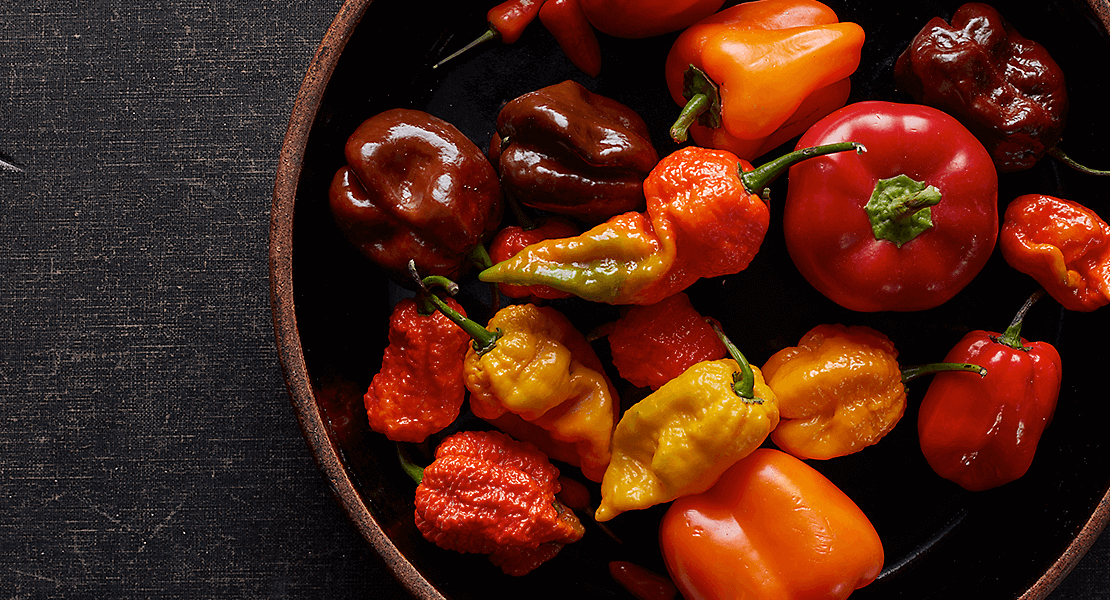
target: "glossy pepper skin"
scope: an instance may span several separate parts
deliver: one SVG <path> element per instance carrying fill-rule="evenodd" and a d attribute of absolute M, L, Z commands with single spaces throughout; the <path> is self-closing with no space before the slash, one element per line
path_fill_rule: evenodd
<path fill-rule="evenodd" d="M 1003 257 L 1011 267 L 1034 278 L 1058 302 L 1068 310 L 1089 312 L 1110 303 L 1110 227 L 1092 210 L 1076 202 L 1040 194 L 1019 196 L 1007 206 L 999 241 Z"/>
<path fill-rule="evenodd" d="M 724 4 L 723 0 L 579 0 L 584 13 L 593 26 L 604 33 L 616 37 L 630 39 L 650 37 L 681 30 L 718 10 Z"/>
<path fill-rule="evenodd" d="M 518 576 L 525 575 L 556 555 L 564 545 L 580 540 L 585 530 L 572 510 L 559 503 L 554 496 L 560 491 L 559 472 L 535 446 L 514 440 L 503 433 L 492 431 L 465 431 L 448 437 L 437 447 L 435 460 L 425 468 L 415 494 L 415 524 L 424 537 L 443 548 L 465 553 L 489 554 L 491 561 L 509 575 Z"/>
<path fill-rule="evenodd" d="M 646 125 L 639 115 L 619 102 L 591 92 L 575 81 L 569 80 L 521 96 L 509 102 L 498 114 L 496 148 L 502 187 L 506 195 L 527 206 L 596 223 L 619 213 L 642 209 L 644 205 L 643 181 L 659 161 Z"/>
<path fill-rule="evenodd" d="M 893 429 L 904 414 L 907 398 L 895 347 L 885 335 L 869 327 L 822 323 L 805 334 L 796 346 L 786 348 L 772 355 L 763 367 L 764 376 L 779 400 L 781 421 L 771 437 L 779 448 L 797 457 L 808 459 L 827 459 L 852 453 L 874 444 Z"/>
<path fill-rule="evenodd" d="M 454 277 L 464 270 L 470 252 L 498 227 L 502 214 L 501 192 L 497 174 L 481 150 L 452 125 L 430 114 L 410 109 L 393 109 L 379 114 L 362 123 L 344 145 L 347 165 L 337 171 L 329 190 L 330 208 L 338 227 L 361 252 L 400 281 L 408 283 L 407 264 L 413 258 L 421 272 Z"/>
<path fill-rule="evenodd" d="M 849 76 L 857 69 L 865 34 L 855 23 L 840 23 L 834 11 L 816 0 L 762 0 L 738 4 L 710 16 L 685 30 L 670 48 L 665 67 L 665 78 L 672 97 L 679 106 L 688 106 L 672 134 L 678 142 L 685 141 L 687 127 L 697 145 L 727 150 L 748 161 L 803 133 L 814 122 L 844 105 L 850 92 Z M 701 94 L 708 94 L 695 105 L 690 100 Z M 694 77 L 691 66 L 700 72 Z"/>
<path fill-rule="evenodd" d="M 967 3 L 953 14 L 950 25 L 938 16 L 928 22 L 897 60 L 894 72 L 897 85 L 917 101 L 940 109 L 954 116 L 973 132 L 989 151 L 999 171 L 1008 172 L 1030 168 L 1060 140 L 1066 121 L 1068 98 L 1063 71 L 1043 46 L 1022 36 L 993 7 L 980 3 Z"/>
<path fill-rule="evenodd" d="M 566 218 L 550 217 L 531 223 L 527 226 L 517 225 L 506 226 L 496 234 L 490 244 L 489 253 L 490 259 L 495 263 L 508 259 L 527 246 L 547 239 L 572 237 L 581 233 L 580 228 Z M 501 284 L 497 287 L 501 293 L 510 298 L 528 298 L 531 302 L 568 297 L 572 294 L 541 285 L 527 286 Z"/>
<path fill-rule="evenodd" d="M 711 325 L 692 305 L 687 294 L 680 292 L 655 304 L 644 306 L 629 306 L 614 324 L 608 336 L 613 364 L 624 379 L 636 386 L 657 389 L 699 362 L 722 359 L 726 356 L 726 349 Z"/>
<path fill-rule="evenodd" d="M 943 304 L 966 286 L 985 265 L 998 238 L 997 175 L 988 153 L 974 136 L 955 119 L 931 107 L 878 101 L 859 102 L 834 112 L 811 127 L 797 143 L 804 146 L 848 139 L 862 143 L 868 151 L 861 154 L 845 153 L 816 158 L 790 167 L 788 194 L 783 211 L 785 244 L 794 263 L 806 280 L 828 298 L 846 308 L 861 312 L 922 310 Z"/>
<path fill-rule="evenodd" d="M 458 417 L 465 395 L 463 380 L 463 363 L 470 337 L 446 317 L 433 309 L 425 309 L 413 298 L 405 298 L 395 305 L 390 318 L 389 343 L 384 352 L 381 369 L 373 378 L 363 398 L 371 429 L 394 441 L 422 442 L 431 434 L 446 428 Z M 464 315 L 463 309 L 452 299 L 446 297 L 445 301 Z"/>
<path fill-rule="evenodd" d="M 759 195 L 774 177 L 791 163 L 827 152 L 839 152 L 858 148 L 855 144 L 848 143 L 817 149 L 805 149 L 755 168 L 728 152 L 688 146 L 663 158 L 643 183 L 647 202 L 647 213 L 630 212 L 618 215 L 576 237 L 547 240 L 528 247 L 510 259 L 482 271 L 478 276 L 482 281 L 530 285 L 539 284 L 570 292 L 584 299 L 611 304 L 652 304 L 685 289 L 700 278 L 733 274 L 746 268 L 759 249 L 769 224 L 769 207 Z"/>
<path fill-rule="evenodd" d="M 1062 360 L 1054 346 L 1046 342 L 1029 342 L 1020 336 L 1022 320 L 1030 300 L 1004 334 L 978 330 L 966 334 L 948 354 L 946 360 L 976 362 L 987 369 L 985 378 L 963 373 L 939 373 L 932 382 L 919 409 L 918 431 L 921 450 L 936 473 L 971 491 L 985 490 L 1016 480 L 1026 473 L 1032 462 L 1041 435 L 1053 417 L 1062 381 Z"/>
<path fill-rule="evenodd" d="M 687 600 L 719 600 L 745 598 L 807 600 L 840 600 L 876 579 L 884 563 L 884 552 L 880 538 L 867 517 L 852 500 L 823 475 L 800 460 L 778 450 L 761 448 L 731 467 L 708 492 L 677 499 L 667 511 L 660 528 L 661 547 L 671 578 Z"/>
<path fill-rule="evenodd" d="M 778 403 L 773 391 L 767 386 L 758 368 L 750 365 L 738 351 L 729 348 L 733 358 L 699 362 L 624 412 L 612 436 L 612 459 L 605 473 L 601 488 L 602 498 L 595 515 L 597 522 L 607 521 L 626 511 L 645 508 L 709 489 L 725 470 L 757 448 L 779 422 Z"/>

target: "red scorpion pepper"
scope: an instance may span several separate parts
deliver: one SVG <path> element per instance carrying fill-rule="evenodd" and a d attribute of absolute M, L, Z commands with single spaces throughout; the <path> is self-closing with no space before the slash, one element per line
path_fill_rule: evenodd
<path fill-rule="evenodd" d="M 1015 269 L 1031 276 L 1063 307 L 1070 310 L 1088 312 L 1110 303 L 1110 227 L 1092 210 L 1078 203 L 1045 195 L 1033 194 L 1018 197 L 1007 207 L 999 242 L 1004 259 Z"/>
<path fill-rule="evenodd" d="M 820 292 L 840 305 L 855 311 L 913 311 L 935 307 L 950 299 L 973 279 L 989 259 L 998 237 L 997 174 L 989 155 L 978 140 L 954 118 L 928 106 L 872 101 L 852 104 L 816 123 L 798 142 L 799 147 L 849 139 L 862 143 L 868 151 L 862 154 L 846 153 L 810 160 L 792 167 L 783 215 L 785 240 L 790 255 L 802 275 Z"/>
<path fill-rule="evenodd" d="M 817 0 L 762 0 L 742 3 L 705 18 L 683 32 L 671 48 L 664 68 L 668 87 L 674 101 L 685 108 L 670 132 L 676 142 L 684 142 L 689 131 L 698 145 L 727 150 L 748 161 L 803 133 L 814 122 L 844 105 L 850 92 L 849 75 L 857 69 L 865 32 L 855 23 L 839 23 L 835 12 Z"/>
<path fill-rule="evenodd" d="M 607 35 L 628 39 L 651 37 L 684 29 L 703 18 L 716 12 L 723 4 L 725 0 L 579 0 L 583 11 L 593 26 Z"/>
<path fill-rule="evenodd" d="M 580 234 L 580 229 L 566 218 L 550 217 L 534 221 L 525 218 L 522 211 L 517 211 L 518 219 L 523 221 L 521 225 L 511 225 L 503 228 L 490 243 L 489 256 L 494 263 L 510 258 L 525 247 L 547 239 L 569 237 Z M 541 285 L 525 286 L 506 284 L 498 284 L 501 293 L 510 298 L 528 298 L 534 302 L 547 299 L 554 299 L 572 296 L 572 294 Z"/>
<path fill-rule="evenodd" d="M 860 145 L 849 142 L 800 150 L 755 168 L 728 152 L 694 147 L 682 148 L 661 160 L 643 183 L 648 213 L 631 212 L 618 215 L 576 237 L 548 240 L 529 246 L 513 257 L 479 273 L 482 281 L 530 285 L 545 284 L 589 300 L 614 304 L 653 304 L 686 288 L 700 278 L 732 274 L 746 268 L 759 249 L 770 221 L 768 205 L 760 195 L 775 177 L 791 164 L 822 154 L 862 149 Z"/>
<path fill-rule="evenodd" d="M 826 477 L 802 461 L 778 450 L 760 448 L 734 465 L 705 493 L 678 498 L 669 508 L 660 527 L 660 543 L 667 567 L 675 584 L 687 599 L 749 599 L 844 600 L 855 590 L 874 581 L 884 564 L 884 550 L 877 532 L 861 509 Z"/>
<path fill-rule="evenodd" d="M 553 557 L 567 544 L 579 540 L 584 533 L 584 528 L 572 510 L 559 502 L 554 496 L 560 491 L 559 472 L 534 445 L 514 440 L 503 433 L 487 431 L 466 431 L 448 437 L 437 447 L 435 460 L 423 469 L 415 495 L 415 524 L 424 537 L 442 548 L 465 553 L 489 554 L 491 561 L 509 575 L 518 576 L 526 574 Z"/>
<path fill-rule="evenodd" d="M 618 370 L 622 378 L 639 387 L 646 387 L 656 390 L 664 384 L 680 375 L 696 363 L 724 358 L 727 350 L 712 326 L 692 305 L 687 294 L 680 292 L 655 304 L 629 307 L 613 325 L 608 335 L 613 364 Z"/>
<path fill-rule="evenodd" d="M 1061 151 L 1057 145 L 1064 131 L 1069 102 L 1063 71 L 1041 44 L 1025 38 L 992 7 L 981 3 L 967 3 L 957 9 L 949 24 L 938 16 L 927 23 L 897 60 L 893 73 L 898 86 L 919 102 L 941 109 L 957 118 L 976 135 L 988 150 L 1001 173 L 1031 168 L 1047 152 L 1074 169 L 1093 174 L 1110 175 L 1109 171 L 1097 171 L 1078 164 Z"/>
<path fill-rule="evenodd" d="M 591 25 L 582 10 L 579 0 L 545 0 L 539 12 L 539 19 L 552 34 L 569 60 L 579 69 L 592 77 L 598 77 L 601 67 L 601 55 L 598 41 Z"/>
<path fill-rule="evenodd" d="M 445 428 L 458 417 L 465 395 L 463 379 L 463 361 L 471 338 L 431 304 L 406 298 L 396 304 L 390 317 L 389 344 L 384 352 L 381 369 L 373 378 L 363 398 L 371 428 L 394 441 L 423 442 L 427 436 Z M 464 315 L 462 308 L 450 297 L 445 302 Z"/>
<path fill-rule="evenodd" d="M 944 360 L 978 363 L 987 369 L 985 377 L 955 372 L 937 374 L 930 386 L 920 406 L 918 428 L 921 450 L 935 472 L 969 490 L 978 491 L 996 487 L 1020 478 L 1030 467 L 1041 435 L 1052 419 L 1061 385 L 1061 358 L 1056 349 L 1048 342 L 1028 342 L 1020 335 L 1023 318 L 1040 293 L 1030 297 L 1003 334 L 973 330 L 957 343 Z"/>

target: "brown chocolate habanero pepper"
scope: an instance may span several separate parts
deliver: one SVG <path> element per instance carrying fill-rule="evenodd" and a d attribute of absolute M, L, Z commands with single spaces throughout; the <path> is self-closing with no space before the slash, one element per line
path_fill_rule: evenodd
<path fill-rule="evenodd" d="M 394 109 L 379 114 L 362 123 L 350 137 L 345 146 L 346 165 L 338 170 L 329 190 L 331 210 L 338 227 L 359 250 L 402 283 L 409 284 L 408 263 L 412 258 L 423 274 L 457 277 L 468 263 L 470 252 L 497 229 L 502 215 L 501 191 L 496 172 L 480 149 L 450 123 L 418 110 Z"/>
<path fill-rule="evenodd" d="M 578 83 L 568 80 L 521 96 L 509 102 L 498 115 L 497 132 L 491 145 L 491 157 L 499 166 L 501 183 L 506 195 L 527 206 L 575 217 L 594 224 L 616 214 L 643 209 L 645 202 L 642 183 L 659 159 L 646 124 L 636 112 L 619 102 L 591 92 Z"/>

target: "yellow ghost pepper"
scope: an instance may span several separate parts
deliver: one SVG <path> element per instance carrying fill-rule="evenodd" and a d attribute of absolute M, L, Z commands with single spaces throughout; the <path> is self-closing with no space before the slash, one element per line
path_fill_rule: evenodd
<path fill-rule="evenodd" d="M 433 295 L 435 306 L 470 334 L 475 341 L 464 360 L 464 380 L 470 395 L 470 407 L 475 416 L 494 423 L 516 423 L 511 433 L 516 436 L 545 435 L 551 439 L 527 439 L 542 448 L 555 446 L 572 452 L 566 460 L 579 467 L 587 478 L 599 482 L 610 460 L 610 443 L 619 408 L 609 381 L 602 372 L 603 367 L 585 338 L 563 314 L 552 308 L 528 304 L 510 305 L 497 312 L 485 327 L 461 315 Z M 510 413 L 532 426 L 525 429 L 515 420 L 504 420 Z M 424 281 L 434 280 L 452 289 L 453 283 L 430 276 Z"/>
<path fill-rule="evenodd" d="M 739 351 L 721 335 L 733 358 L 699 362 L 627 410 L 617 425 L 612 441 L 612 459 L 602 481 L 602 499 L 594 515 L 597 521 L 606 521 L 625 511 L 644 508 L 708 490 L 725 470 L 757 448 L 778 423 L 778 402 L 758 368 L 751 366 Z"/>

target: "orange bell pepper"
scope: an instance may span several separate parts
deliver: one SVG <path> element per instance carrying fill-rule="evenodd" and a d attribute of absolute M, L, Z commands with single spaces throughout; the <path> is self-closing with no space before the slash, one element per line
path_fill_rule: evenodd
<path fill-rule="evenodd" d="M 816 0 L 761 0 L 740 4 L 711 15 L 685 30 L 673 45 L 665 65 L 666 82 L 673 99 L 685 108 L 671 132 L 676 142 L 685 141 L 688 130 L 699 146 L 728 150 L 745 160 L 752 160 L 802 133 L 821 118 L 844 105 L 850 93 L 849 75 L 858 68 L 865 32 L 855 23 L 840 23 L 834 11 Z"/>
<path fill-rule="evenodd" d="M 862 510 L 826 477 L 800 460 L 778 450 L 761 448 L 727 470 L 714 487 L 702 494 L 676 499 L 663 518 L 660 531 L 661 547 L 669 573 L 684 597 L 690 600 L 726 599 L 839 600 L 876 579 L 883 565 L 884 551 L 878 534 Z"/>

